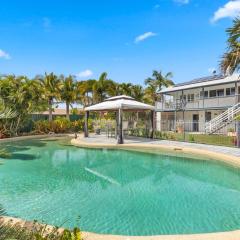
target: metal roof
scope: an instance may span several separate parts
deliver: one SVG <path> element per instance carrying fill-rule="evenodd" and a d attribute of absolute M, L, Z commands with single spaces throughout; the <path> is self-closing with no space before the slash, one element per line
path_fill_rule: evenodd
<path fill-rule="evenodd" d="M 234 82 L 239 81 L 239 74 L 234 74 L 230 76 L 225 76 L 219 75 L 210 77 L 206 77 L 193 80 L 188 82 L 177 84 L 171 87 L 162 90 L 158 93 L 167 93 L 174 92 L 182 90 L 192 89 L 201 87 L 218 85 L 230 83 Z"/>
<path fill-rule="evenodd" d="M 209 76 L 200 78 L 194 79 L 193 80 L 181 83 L 175 84 L 174 87 L 177 87 L 186 85 L 195 84 L 193 83 L 207 82 L 215 80 L 223 79 L 226 77 L 223 75 L 215 75 L 213 76 Z"/>

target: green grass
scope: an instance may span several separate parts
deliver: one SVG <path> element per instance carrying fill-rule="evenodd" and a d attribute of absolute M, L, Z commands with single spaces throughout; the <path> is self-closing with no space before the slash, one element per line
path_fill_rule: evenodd
<path fill-rule="evenodd" d="M 233 137 L 222 135 L 215 135 L 197 134 L 193 134 L 185 133 L 185 138 L 184 140 L 184 135 L 183 133 L 167 132 L 155 132 L 155 138 L 158 139 L 167 140 L 180 141 L 184 141 L 189 142 L 206 144 L 213 145 L 225 146 L 234 147 L 235 145 L 235 138 Z"/>

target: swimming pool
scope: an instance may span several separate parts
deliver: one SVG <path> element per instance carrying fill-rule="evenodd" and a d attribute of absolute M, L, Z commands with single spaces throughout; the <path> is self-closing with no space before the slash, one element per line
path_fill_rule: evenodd
<path fill-rule="evenodd" d="M 10 159 L 1 159 L 0 172 L 0 213 L 30 220 L 36 219 L 49 224 L 68 227 L 78 226 L 84 231 L 112 234 L 129 235 L 188 234 L 236 230 L 240 228 L 240 169 L 230 167 L 220 163 L 187 157 L 179 153 L 175 154 L 161 153 L 146 153 L 134 151 L 107 149 L 93 149 L 79 148 L 67 145 L 65 140 L 34 139 L 1 144 L 1 146 L 7 148 L 12 154 Z"/>

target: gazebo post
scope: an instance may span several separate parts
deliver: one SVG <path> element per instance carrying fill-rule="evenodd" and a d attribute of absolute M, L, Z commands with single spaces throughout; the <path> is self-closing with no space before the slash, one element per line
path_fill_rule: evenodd
<path fill-rule="evenodd" d="M 118 111 L 118 125 L 119 129 L 118 134 L 118 144 L 122 144 L 124 143 L 123 136 L 122 120 L 122 111 L 120 108 Z"/>
<path fill-rule="evenodd" d="M 84 132 L 84 136 L 86 139 L 89 135 L 88 134 L 88 125 L 89 111 L 86 111 L 85 113 L 85 117 Z"/>

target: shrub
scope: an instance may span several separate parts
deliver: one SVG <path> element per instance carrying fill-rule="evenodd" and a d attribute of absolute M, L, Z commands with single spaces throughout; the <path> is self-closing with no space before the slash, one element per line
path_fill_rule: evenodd
<path fill-rule="evenodd" d="M 71 121 L 63 117 L 59 117 L 57 118 L 51 122 L 50 122 L 47 120 L 42 120 L 34 122 L 34 131 L 38 134 L 45 134 L 50 132 L 59 133 L 66 133 L 79 132 L 84 130 L 84 119 L 82 119 L 76 120 L 71 122 Z M 89 131 L 93 131 L 93 123 L 92 119 L 89 119 L 88 123 Z"/>
<path fill-rule="evenodd" d="M 189 142 L 194 142 L 195 140 L 194 136 L 193 135 L 189 135 Z"/>

